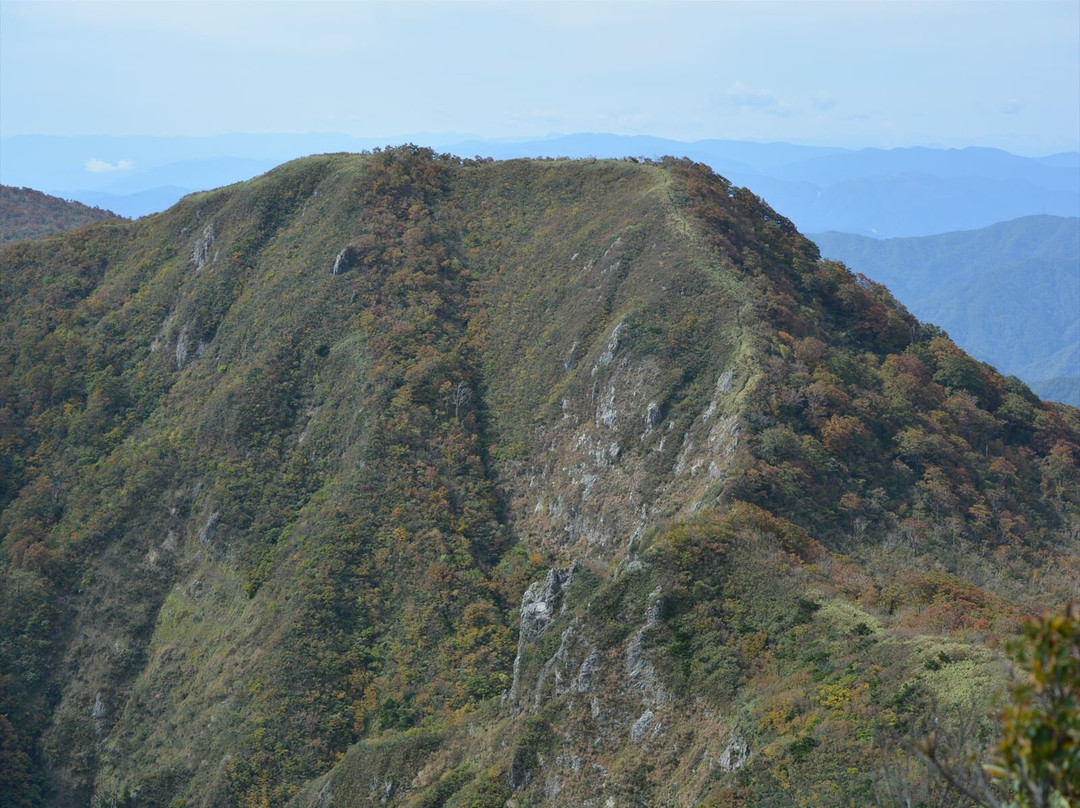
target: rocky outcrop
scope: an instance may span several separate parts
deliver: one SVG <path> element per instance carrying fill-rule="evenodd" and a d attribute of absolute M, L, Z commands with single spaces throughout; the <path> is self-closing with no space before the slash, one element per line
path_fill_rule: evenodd
<path fill-rule="evenodd" d="M 215 232 L 214 223 L 211 222 L 206 225 L 201 234 L 196 240 L 191 256 L 197 272 L 203 269 L 206 265 L 212 261 L 211 251 L 215 242 Z"/>
<path fill-rule="evenodd" d="M 521 611 L 521 624 L 519 645 L 533 642 L 550 624 L 554 618 L 562 609 L 564 592 L 573 581 L 575 574 L 580 568 L 579 564 L 574 564 L 567 568 L 550 570 L 543 582 L 537 582 L 529 586 L 523 597 Z"/>
<path fill-rule="evenodd" d="M 336 256 L 331 271 L 331 276 L 337 276 L 343 274 L 351 269 L 356 259 L 356 250 L 350 245 L 342 249 Z"/>
<path fill-rule="evenodd" d="M 748 762 L 750 755 L 749 745 L 741 733 L 736 730 L 729 735 L 727 744 L 718 761 L 718 765 L 721 771 L 725 773 L 740 769 Z"/>
<path fill-rule="evenodd" d="M 187 361 L 189 349 L 189 336 L 188 331 L 185 327 L 180 332 L 177 338 L 175 353 L 176 366 L 178 371 L 183 369 Z"/>
<path fill-rule="evenodd" d="M 564 591 L 569 587 L 581 566 L 576 562 L 566 568 L 550 570 L 543 582 L 534 582 L 525 592 L 522 599 L 518 647 L 513 668 L 513 677 L 511 689 L 504 695 L 504 702 L 515 703 L 518 698 L 520 687 L 520 669 L 523 650 L 545 631 L 564 607 Z"/>
<path fill-rule="evenodd" d="M 627 648 L 625 659 L 626 687 L 628 691 L 638 694 L 642 703 L 647 706 L 657 707 L 671 701 L 671 696 L 661 687 L 656 670 L 648 656 L 646 649 L 646 639 L 651 629 L 658 623 L 662 604 L 662 592 L 658 586 L 649 596 L 646 608 L 644 625 L 634 633 Z"/>

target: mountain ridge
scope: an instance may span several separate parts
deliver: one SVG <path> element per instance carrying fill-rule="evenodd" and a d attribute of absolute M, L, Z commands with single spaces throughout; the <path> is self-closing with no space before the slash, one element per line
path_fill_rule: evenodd
<path fill-rule="evenodd" d="M 654 137 L 583 133 L 532 139 L 485 140 L 433 135 L 423 139 L 440 150 L 501 158 L 568 156 L 602 158 L 688 156 L 763 196 L 807 233 L 829 229 L 887 236 L 914 236 L 982 226 L 1028 214 L 1080 215 L 1080 181 L 1076 152 L 1031 159 L 990 148 L 944 149 L 928 148 L 862 149 L 721 140 L 683 142 Z M 196 138 L 48 138 L 29 136 L 0 138 L 5 154 L 0 173 L 3 182 L 32 185 L 99 205 L 102 192 L 118 193 L 145 172 L 177 173 L 180 168 L 163 164 L 190 161 L 188 169 L 218 177 L 203 186 L 217 186 L 253 175 L 251 159 L 278 162 L 318 152 L 354 151 L 383 145 L 378 139 L 325 135 L 237 135 Z M 143 199 L 111 200 L 127 215 L 143 215 L 178 200 L 178 194 Z M 175 185 L 197 190 L 181 181 L 145 181 L 141 187 Z"/>
<path fill-rule="evenodd" d="M 871 798 L 881 771 L 842 774 L 856 760 L 891 764 L 903 758 L 899 742 L 878 750 L 873 734 L 924 726 L 934 697 L 953 705 L 994 691 L 996 656 L 980 635 L 1006 636 L 1022 613 L 1075 595 L 1078 411 L 1040 402 L 1022 385 L 973 360 L 895 303 L 886 290 L 831 262 L 758 197 L 690 161 L 464 161 L 414 146 L 365 154 L 310 157 L 233 187 L 191 195 L 162 215 L 3 248 L 5 487 L 0 493 L 4 580 L 0 619 L 10 639 L 0 649 L 13 747 L 27 755 L 27 784 L 49 804 L 192 805 L 574 805 L 589 797 L 672 805 L 799 799 L 812 805 Z M 911 787 L 936 793 L 924 771 Z"/>

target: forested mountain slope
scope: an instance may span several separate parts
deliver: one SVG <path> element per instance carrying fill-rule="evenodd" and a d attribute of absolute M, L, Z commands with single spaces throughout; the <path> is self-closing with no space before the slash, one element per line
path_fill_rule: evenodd
<path fill-rule="evenodd" d="M 988 699 L 1003 683 L 998 645 L 1022 617 L 1080 595 L 1079 412 L 1039 401 L 1023 384 L 969 358 L 932 326 L 919 324 L 883 288 L 818 257 L 817 248 L 756 197 L 690 161 L 464 161 L 405 146 L 372 154 L 308 157 L 236 186 L 190 196 L 162 214 L 2 248 L 0 665 L 4 795 L 11 804 L 182 806 L 823 805 L 868 804 L 896 774 L 927 804 L 956 805 L 918 765 L 907 770 L 901 740 Z"/>
<path fill-rule="evenodd" d="M 1080 406 L 1080 219 L 1035 215 L 981 229 L 918 238 L 874 239 L 853 234 L 830 232 L 811 236 L 826 256 L 839 260 L 886 286 L 920 318 L 940 325 L 965 349 L 1004 372 L 1021 376 L 1042 396 Z"/>
<path fill-rule="evenodd" d="M 0 243 L 72 230 L 94 222 L 118 218 L 113 212 L 54 197 L 28 188 L 18 188 L 4 185 L 0 187 Z"/>

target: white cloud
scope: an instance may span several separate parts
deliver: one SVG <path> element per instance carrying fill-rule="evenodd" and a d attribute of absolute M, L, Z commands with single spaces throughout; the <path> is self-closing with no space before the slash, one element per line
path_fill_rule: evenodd
<path fill-rule="evenodd" d="M 750 87 L 738 80 L 724 93 L 725 98 L 732 104 L 759 109 L 779 109 L 783 104 L 782 99 L 769 91 Z"/>
<path fill-rule="evenodd" d="M 729 105 L 749 111 L 767 114 L 772 116 L 784 118 L 805 114 L 806 110 L 804 105 L 793 102 L 769 90 L 751 87 L 740 81 L 736 81 L 723 93 L 723 100 Z"/>
<path fill-rule="evenodd" d="M 84 162 L 85 170 L 94 173 L 103 173 L 117 171 L 128 171 L 134 169 L 135 165 L 134 160 L 119 160 L 114 164 L 95 158 L 90 158 Z"/>
<path fill-rule="evenodd" d="M 1010 115 L 1015 114 L 1019 112 L 1023 109 L 1024 105 L 1022 101 L 1013 97 L 1005 102 L 1002 107 L 1002 113 Z"/>

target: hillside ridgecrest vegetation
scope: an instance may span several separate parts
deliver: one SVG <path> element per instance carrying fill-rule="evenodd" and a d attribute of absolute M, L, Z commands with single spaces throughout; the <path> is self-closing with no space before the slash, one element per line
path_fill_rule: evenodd
<path fill-rule="evenodd" d="M 94 222 L 119 218 L 116 214 L 98 207 L 89 207 L 78 202 L 61 199 L 29 188 L 5 186 L 0 186 L 0 243 L 73 230 Z"/>
<path fill-rule="evenodd" d="M 16 805 L 571 806 L 602 798 L 618 805 L 867 804 L 905 759 L 903 740 L 1004 688 L 998 645 L 1027 614 L 1074 599 L 1080 574 L 1080 416 L 967 356 L 936 328 L 916 321 L 883 287 L 819 257 L 816 247 L 754 195 L 691 161 L 464 160 L 410 145 L 359 155 L 324 155 L 291 162 L 249 182 L 186 197 L 165 213 L 2 247 L 2 425 L 0 660 L 6 793 Z M 928 772 L 912 763 L 906 785 L 931 805 L 953 804 Z"/>

